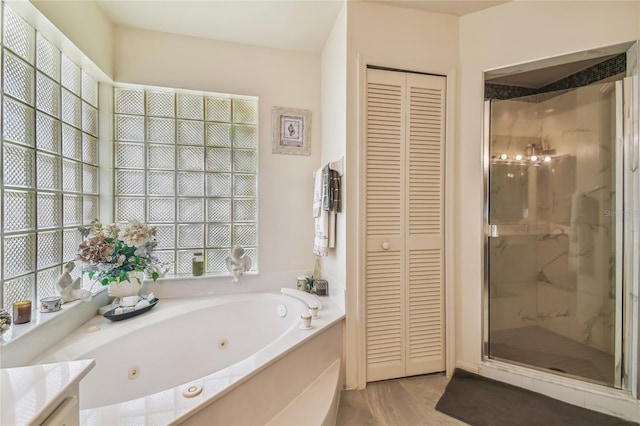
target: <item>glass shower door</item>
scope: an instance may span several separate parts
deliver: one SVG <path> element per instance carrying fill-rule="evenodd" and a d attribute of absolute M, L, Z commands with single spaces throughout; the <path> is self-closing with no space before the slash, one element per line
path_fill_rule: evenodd
<path fill-rule="evenodd" d="M 621 177 L 617 175 L 616 122 L 616 84 L 608 83 L 523 98 L 491 102 L 488 183 L 488 284 L 488 357 L 612 386 L 619 386 L 616 369 L 621 347 L 619 300 L 620 260 L 616 255 L 621 229 L 617 218 L 616 194 L 621 193 Z"/>

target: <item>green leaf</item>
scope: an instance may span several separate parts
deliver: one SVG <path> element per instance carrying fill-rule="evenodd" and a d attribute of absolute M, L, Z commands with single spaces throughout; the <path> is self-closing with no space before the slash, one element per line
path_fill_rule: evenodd
<path fill-rule="evenodd" d="M 95 271 L 91 271 L 87 273 L 89 274 L 88 275 L 89 279 L 93 279 L 94 275 L 95 275 Z M 84 270 L 83 273 L 85 272 Z"/>
<path fill-rule="evenodd" d="M 158 272 L 154 272 L 153 271 L 152 276 L 153 281 L 155 281 L 159 278 L 159 274 Z"/>
<path fill-rule="evenodd" d="M 108 285 L 109 284 L 109 280 L 108 278 L 104 278 L 101 280 L 101 284 L 104 286 Z"/>

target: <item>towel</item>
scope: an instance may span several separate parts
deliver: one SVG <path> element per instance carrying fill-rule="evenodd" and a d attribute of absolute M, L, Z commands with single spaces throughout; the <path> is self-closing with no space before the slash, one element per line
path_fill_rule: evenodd
<path fill-rule="evenodd" d="M 322 209 L 323 195 L 323 168 L 319 168 L 315 173 L 314 191 L 313 202 L 313 217 L 319 217 Z"/>
<path fill-rule="evenodd" d="M 328 163 L 323 169 L 323 191 L 322 206 L 323 210 L 335 212 L 341 212 L 341 179 L 340 174 L 336 171 L 330 168 Z"/>
<path fill-rule="evenodd" d="M 328 213 L 328 247 L 331 248 L 335 248 L 336 224 L 336 212 L 332 211 L 326 213 Z"/>
<path fill-rule="evenodd" d="M 316 171 L 315 176 L 313 206 L 313 215 L 315 224 L 313 253 L 319 256 L 328 256 L 329 236 L 329 212 L 322 209 L 323 193 L 323 169 L 321 168 Z"/>
<path fill-rule="evenodd" d="M 329 163 L 315 172 L 314 194 L 313 201 L 313 216 L 315 219 L 314 254 L 321 256 L 328 256 L 328 248 L 334 248 L 336 239 L 336 213 L 341 211 L 341 180 L 340 175 L 337 171 L 330 169 Z"/>
<path fill-rule="evenodd" d="M 319 217 L 315 217 L 315 233 L 314 242 L 313 253 L 319 256 L 328 256 L 329 238 L 329 212 L 322 211 Z"/>
<path fill-rule="evenodd" d="M 594 245 L 595 235 L 599 223 L 598 216 L 598 212 L 599 204 L 598 200 L 583 193 L 574 193 L 572 198 L 570 230 L 569 231 L 569 241 L 568 262 L 569 270 L 579 273 L 593 273 L 593 256 L 595 249 Z"/>

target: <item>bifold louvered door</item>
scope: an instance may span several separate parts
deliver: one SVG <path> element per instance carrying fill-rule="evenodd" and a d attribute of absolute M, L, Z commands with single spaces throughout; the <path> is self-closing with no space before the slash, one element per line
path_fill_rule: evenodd
<path fill-rule="evenodd" d="M 443 218 L 444 125 L 445 77 L 367 69 L 365 192 L 366 196 L 366 258 L 365 262 L 367 382 L 445 370 L 444 340 Z"/>

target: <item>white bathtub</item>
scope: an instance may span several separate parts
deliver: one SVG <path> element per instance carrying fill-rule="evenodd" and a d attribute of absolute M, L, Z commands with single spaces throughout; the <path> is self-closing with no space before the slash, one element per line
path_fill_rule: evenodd
<path fill-rule="evenodd" d="M 36 359 L 34 363 L 46 363 L 84 359 L 96 359 L 96 366 L 80 383 L 81 424 L 198 424 L 266 424 L 280 414 L 289 404 L 341 357 L 341 327 L 342 311 L 323 297 L 323 308 L 311 331 L 300 329 L 300 314 L 306 311 L 306 304 L 294 298 L 272 293 L 252 293 L 200 298 L 161 300 L 154 309 L 137 317 L 118 322 L 111 322 L 100 316 L 95 317 Z M 202 386 L 202 392 L 193 397 L 184 397 L 183 391 Z M 310 419 L 309 424 L 322 424 L 326 419 Z"/>

